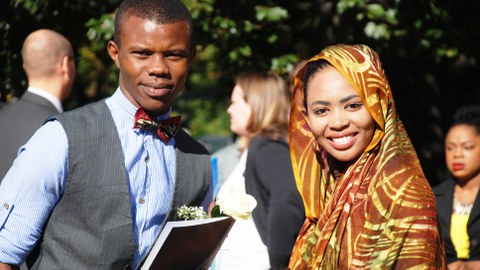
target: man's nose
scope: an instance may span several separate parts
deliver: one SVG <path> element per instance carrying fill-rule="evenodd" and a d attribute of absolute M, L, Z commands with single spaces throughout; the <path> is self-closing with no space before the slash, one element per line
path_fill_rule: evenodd
<path fill-rule="evenodd" d="M 155 55 L 151 57 L 151 60 L 149 64 L 149 74 L 152 76 L 164 76 L 165 74 L 169 74 L 169 69 L 168 60 L 164 57 L 160 55 Z"/>

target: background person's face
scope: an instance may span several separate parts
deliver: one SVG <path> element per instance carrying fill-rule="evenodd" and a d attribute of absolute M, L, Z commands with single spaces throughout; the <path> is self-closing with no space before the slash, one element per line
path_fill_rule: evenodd
<path fill-rule="evenodd" d="M 120 37 L 120 48 L 113 42 L 108 43 L 108 51 L 120 71 L 119 81 L 121 90 L 134 105 L 155 113 L 166 113 L 172 105 L 176 96 L 182 89 L 185 83 L 193 56 L 190 46 L 190 30 L 187 22 L 180 22 L 168 24 L 158 24 L 152 21 L 134 16 L 130 16 L 121 26 Z"/>
<path fill-rule="evenodd" d="M 477 134 L 475 127 L 461 124 L 452 127 L 447 134 L 445 141 L 445 154 L 447 167 L 450 172 L 457 180 L 464 181 L 469 180 L 480 173 L 480 135 Z"/>
<path fill-rule="evenodd" d="M 308 82 L 307 89 L 307 100 L 308 120 L 310 128 L 319 146 L 326 150 L 333 158 L 343 162 L 349 162 L 361 155 L 369 144 L 373 136 L 375 129 L 375 122 L 363 104 L 361 99 L 357 92 L 343 76 L 334 67 L 327 67 L 322 69 L 313 75 Z"/>
<path fill-rule="evenodd" d="M 251 108 L 249 104 L 245 101 L 244 96 L 244 92 L 240 86 L 236 85 L 233 90 L 231 97 L 231 104 L 228 108 L 227 112 L 229 113 L 230 117 L 230 127 L 231 131 L 240 136 L 248 134 L 247 128 L 251 115 Z"/>

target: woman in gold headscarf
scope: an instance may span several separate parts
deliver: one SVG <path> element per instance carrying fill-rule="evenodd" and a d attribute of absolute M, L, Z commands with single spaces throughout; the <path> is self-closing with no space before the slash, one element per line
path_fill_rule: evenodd
<path fill-rule="evenodd" d="M 377 54 L 365 45 L 341 45 L 327 47 L 309 60 L 296 76 L 290 119 L 290 144 L 291 156 L 296 182 L 304 203 L 307 218 L 297 239 L 289 264 L 291 269 L 445 269 L 443 242 L 439 233 L 434 195 L 424 175 L 414 148 L 397 113 L 391 90 Z"/>

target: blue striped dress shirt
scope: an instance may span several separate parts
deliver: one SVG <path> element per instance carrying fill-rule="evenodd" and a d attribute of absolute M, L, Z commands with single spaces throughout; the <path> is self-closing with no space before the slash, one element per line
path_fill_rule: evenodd
<path fill-rule="evenodd" d="M 68 142 L 64 129 L 58 121 L 51 121 L 42 126 L 26 144 L 20 148 L 18 156 L 0 186 L 0 261 L 5 263 L 16 264 L 22 263 L 42 234 L 42 229 L 51 212 L 62 195 L 65 189 L 68 170 Z M 134 116 L 137 109 L 118 88 L 111 97 L 105 100 L 111 112 L 118 131 L 124 155 L 125 166 L 127 171 L 135 239 L 138 248 L 134 257 L 134 269 L 148 252 L 160 230 L 170 209 L 173 196 L 176 165 L 174 139 L 165 144 L 152 132 L 133 128 Z M 209 190 L 202 205 L 206 210 L 213 195 L 212 182 Z M 158 118 L 167 118 L 169 113 Z"/>

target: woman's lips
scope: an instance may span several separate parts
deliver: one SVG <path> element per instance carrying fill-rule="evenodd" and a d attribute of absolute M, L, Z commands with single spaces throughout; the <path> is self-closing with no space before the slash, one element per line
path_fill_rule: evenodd
<path fill-rule="evenodd" d="M 463 170 L 465 166 L 463 163 L 453 163 L 452 166 L 452 168 L 454 171 Z"/>
<path fill-rule="evenodd" d="M 330 143 L 334 149 L 339 150 L 344 150 L 348 149 L 354 145 L 355 141 L 355 136 L 351 134 L 350 135 L 334 137 L 330 137 Z"/>

